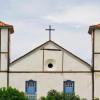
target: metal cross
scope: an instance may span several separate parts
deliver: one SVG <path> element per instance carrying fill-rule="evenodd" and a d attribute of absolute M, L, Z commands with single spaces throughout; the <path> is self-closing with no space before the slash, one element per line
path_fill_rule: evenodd
<path fill-rule="evenodd" d="M 52 29 L 50 24 L 48 29 L 44 29 L 48 31 L 49 31 L 49 40 L 51 40 L 51 31 L 54 31 L 56 29 Z"/>

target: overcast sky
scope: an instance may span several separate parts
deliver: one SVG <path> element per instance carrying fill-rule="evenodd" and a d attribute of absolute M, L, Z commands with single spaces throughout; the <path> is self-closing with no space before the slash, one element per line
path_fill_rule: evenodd
<path fill-rule="evenodd" d="M 90 25 L 96 24 L 100 23 L 100 0 L 0 0 L 0 20 L 8 23 L 13 25 L 15 31 L 13 35 L 11 35 L 11 59 L 13 60 L 28 52 L 29 51 L 47 41 L 48 41 L 48 32 L 44 30 L 46 29 L 44 28 L 48 28 L 49 25 L 52 25 L 52 28 L 55 28 L 55 30 L 56 31 L 52 32 L 52 40 L 59 44 L 61 46 L 70 51 L 81 58 L 82 59 L 90 63 L 91 61 L 91 37 L 88 33 L 88 29 Z"/>

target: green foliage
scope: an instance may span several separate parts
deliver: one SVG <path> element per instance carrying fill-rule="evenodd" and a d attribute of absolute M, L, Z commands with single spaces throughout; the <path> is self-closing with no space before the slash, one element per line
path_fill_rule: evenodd
<path fill-rule="evenodd" d="M 46 97 L 41 97 L 40 100 L 46 100 Z"/>
<path fill-rule="evenodd" d="M 5 87 L 1 88 L 0 89 L 0 100 L 29 100 L 24 96 L 26 95 L 22 92 L 19 92 L 18 90 L 14 88 L 14 89 L 10 87 L 8 88 L 3 88 Z"/>
<path fill-rule="evenodd" d="M 95 97 L 94 100 L 98 100 L 100 99 Z"/>
<path fill-rule="evenodd" d="M 75 94 L 66 94 L 62 92 L 63 93 L 58 92 L 55 90 L 50 90 L 47 95 L 46 97 L 41 97 L 41 99 L 39 100 L 80 100 L 80 97 L 79 96 L 75 96 Z"/>
<path fill-rule="evenodd" d="M 79 96 L 74 94 L 75 93 L 71 94 L 68 94 L 62 93 L 62 100 L 80 100 L 80 97 Z"/>
<path fill-rule="evenodd" d="M 48 100 L 50 100 L 49 98 L 51 98 L 51 100 L 57 100 L 61 100 L 62 98 L 61 93 L 56 91 L 57 90 L 50 90 L 47 95 Z"/>

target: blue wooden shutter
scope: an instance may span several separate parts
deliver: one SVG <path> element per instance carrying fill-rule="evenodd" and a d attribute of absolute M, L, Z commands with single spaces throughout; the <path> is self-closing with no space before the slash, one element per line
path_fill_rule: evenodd
<path fill-rule="evenodd" d="M 25 86 L 25 91 L 27 94 L 28 82 L 29 81 L 26 81 Z"/>
<path fill-rule="evenodd" d="M 26 85 L 25 89 L 27 94 L 36 94 L 36 87 L 37 89 L 36 85 L 36 81 L 30 80 L 25 82 L 27 83 L 26 84 L 25 87 Z"/>
<path fill-rule="evenodd" d="M 35 80 L 35 92 L 37 92 L 37 82 Z"/>
<path fill-rule="evenodd" d="M 74 81 L 68 80 L 66 81 L 64 81 L 64 93 L 74 93 Z"/>

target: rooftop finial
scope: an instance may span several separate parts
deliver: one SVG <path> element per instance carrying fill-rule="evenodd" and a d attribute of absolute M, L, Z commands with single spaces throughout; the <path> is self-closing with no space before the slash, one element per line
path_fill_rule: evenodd
<path fill-rule="evenodd" d="M 51 40 L 51 31 L 54 31 L 56 29 L 52 29 L 50 24 L 48 29 L 44 29 L 48 31 L 49 31 L 49 40 Z"/>

